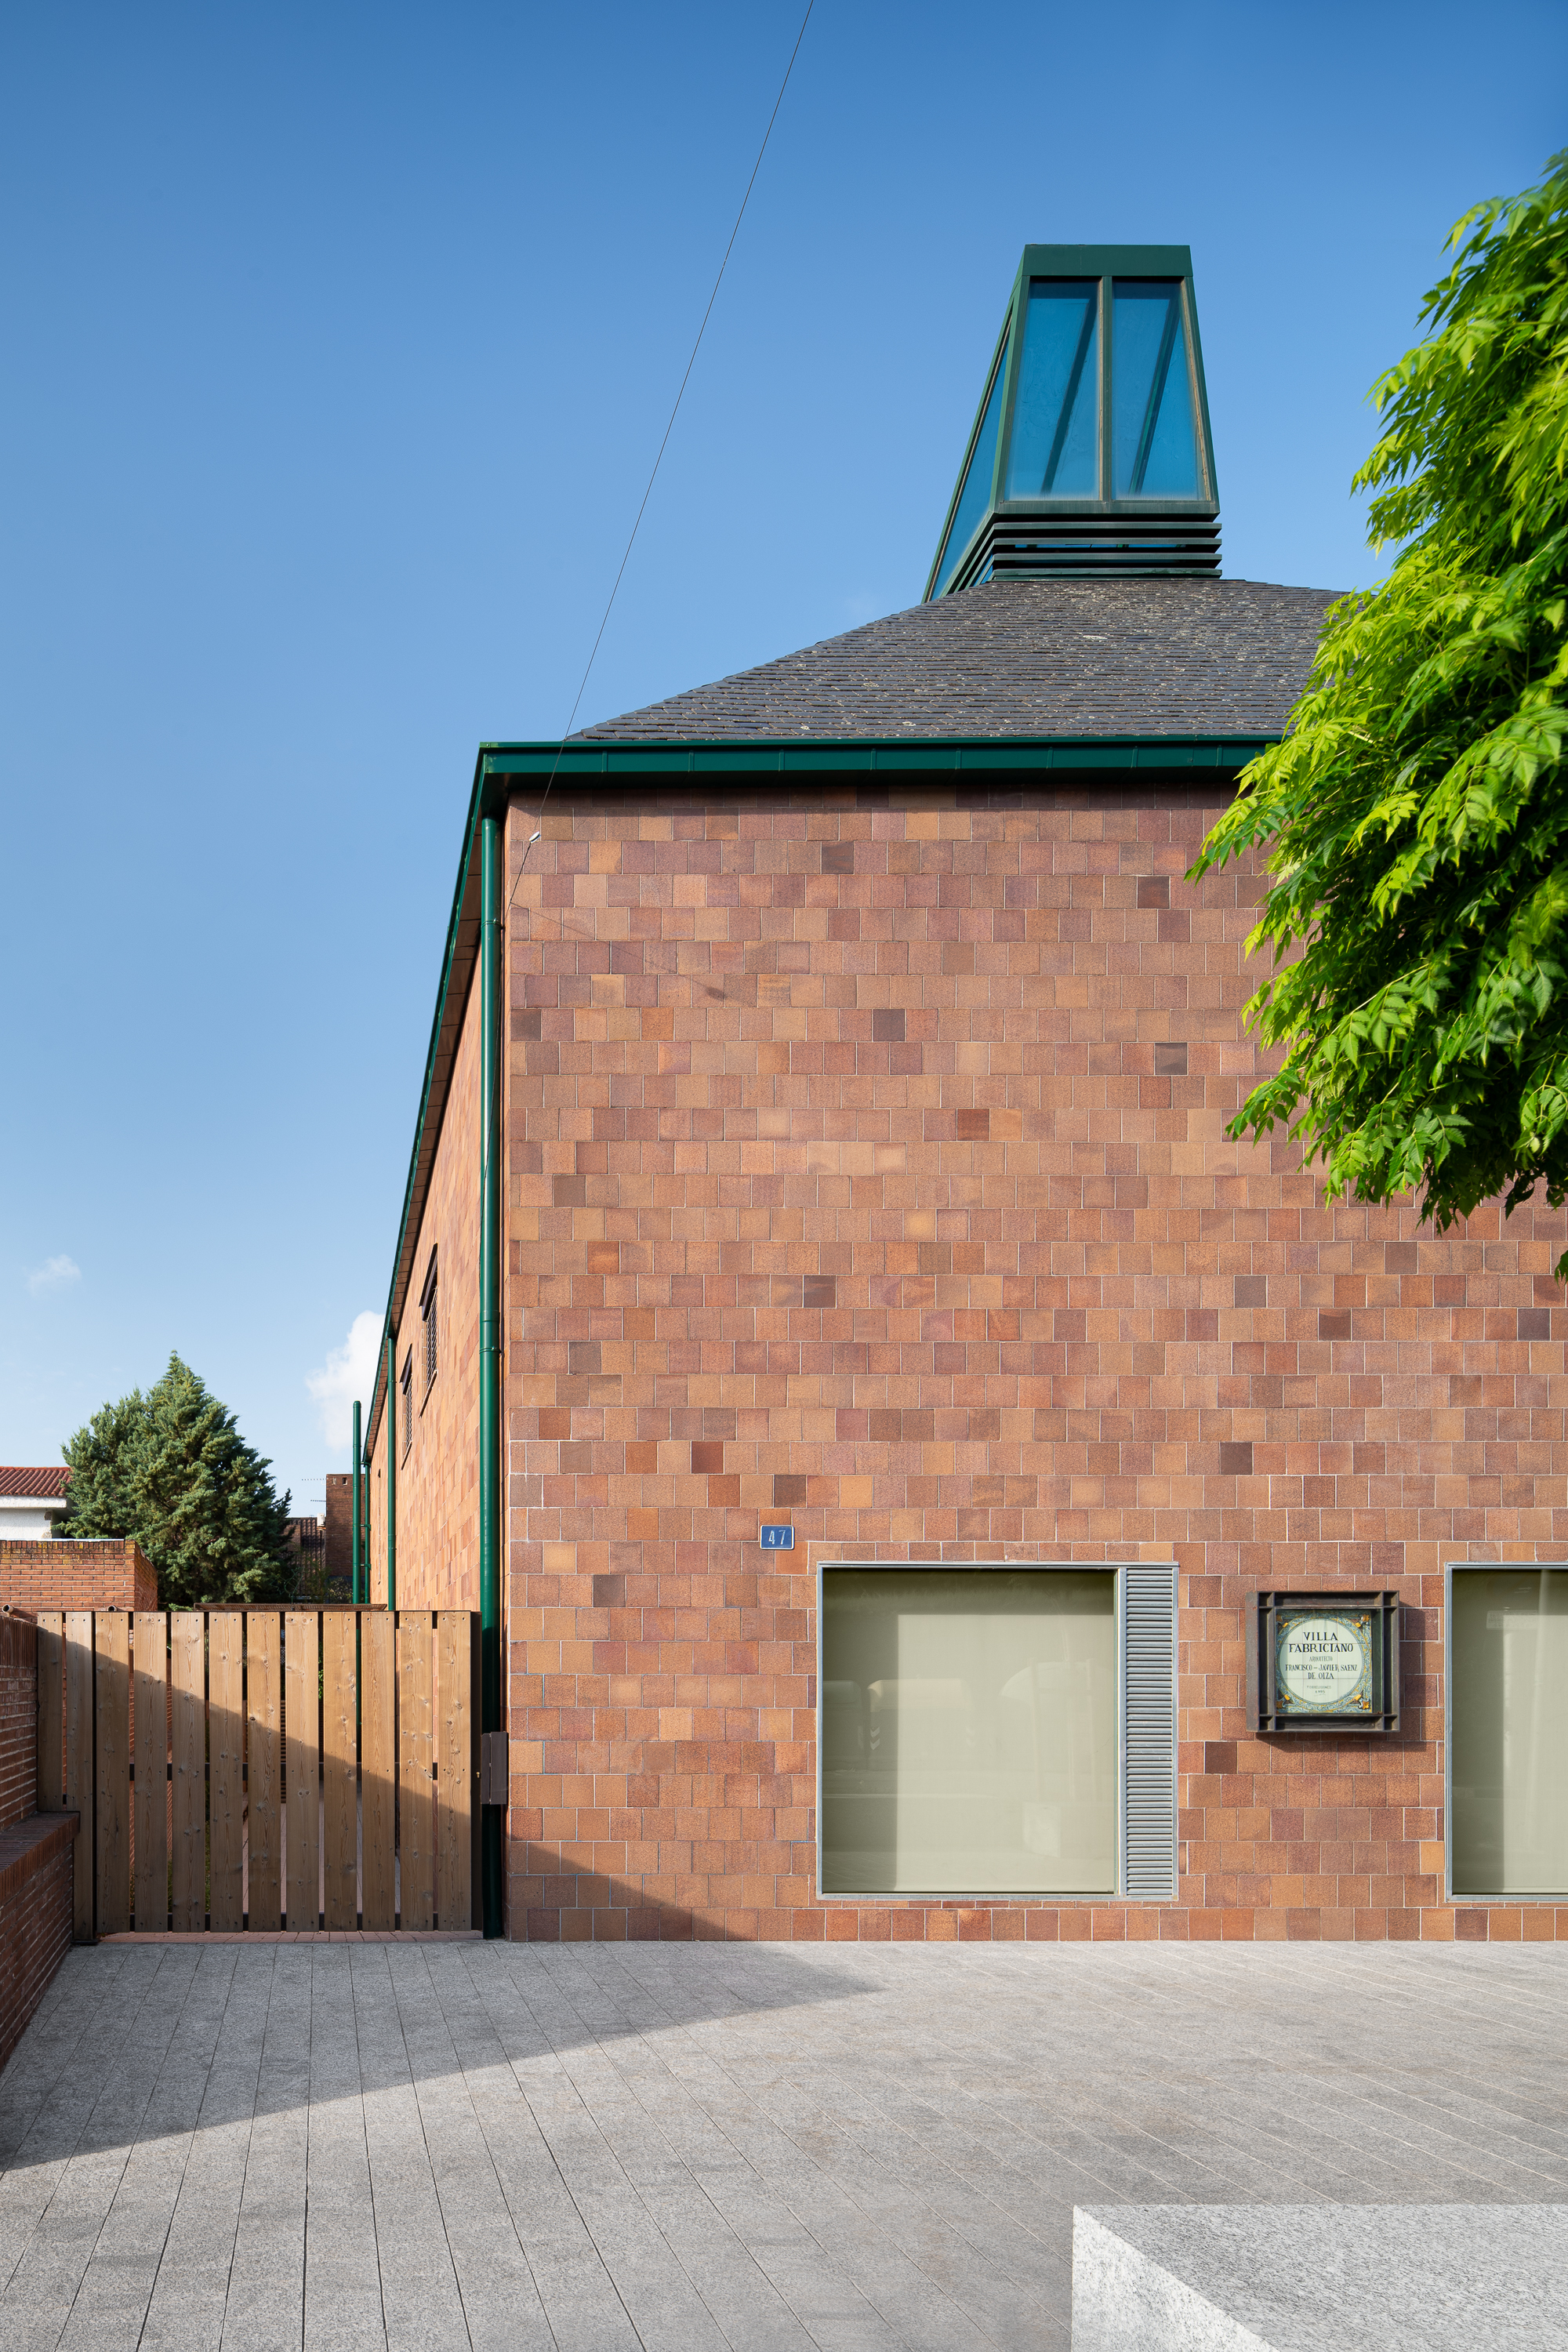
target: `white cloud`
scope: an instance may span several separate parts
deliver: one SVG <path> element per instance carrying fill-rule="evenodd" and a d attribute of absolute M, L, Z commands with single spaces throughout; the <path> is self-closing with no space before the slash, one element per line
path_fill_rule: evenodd
<path fill-rule="evenodd" d="M 335 1453 L 347 1452 L 352 1444 L 352 1403 L 357 1399 L 368 1407 L 374 1383 L 383 1325 L 381 1316 L 368 1310 L 355 1316 L 343 1346 L 329 1350 L 324 1366 L 305 1375 L 305 1384 L 315 1404 L 319 1424 L 330 1448 Z"/>
<path fill-rule="evenodd" d="M 44 1264 L 28 1274 L 26 1283 L 30 1294 L 36 1297 L 70 1286 L 81 1278 L 81 1270 L 69 1255 L 63 1254 L 47 1258 Z"/>

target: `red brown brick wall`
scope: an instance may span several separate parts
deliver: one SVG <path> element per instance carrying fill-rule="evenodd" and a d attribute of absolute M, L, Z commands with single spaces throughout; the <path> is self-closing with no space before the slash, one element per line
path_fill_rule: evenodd
<path fill-rule="evenodd" d="M 69 1835 L 63 1831 L 24 1857 L 21 1866 L 6 1867 L 7 1845 L 16 1843 L 16 1833 L 0 1837 L 0 2067 L 5 2063 L 71 1944 L 73 1849 Z M 75 1815 L 63 1818 L 74 1826 Z"/>
<path fill-rule="evenodd" d="M 477 980 L 468 990 L 427 1197 L 414 1253 L 412 1280 L 399 1325 L 395 1353 L 397 1413 L 395 1500 L 397 1525 L 397 1601 L 400 1608 L 479 1609 L 479 1287 L 480 1095 L 480 1003 Z M 370 1470 L 371 1600 L 386 1600 L 386 1414 L 382 1413 Z M 426 1386 L 421 1297 L 433 1246 L 437 1250 L 437 1347 L 436 1378 Z M 405 1359 L 413 1350 L 412 1422 L 406 1433 L 401 1382 Z"/>
<path fill-rule="evenodd" d="M 0 1612 L 0 2066 L 4 2065 L 72 1939 L 72 1841 L 76 1816 L 37 1814 L 37 1630 L 30 1619 Z"/>
<path fill-rule="evenodd" d="M 0 1605 L 31 1611 L 107 1607 L 149 1611 L 158 1607 L 155 1571 L 132 1540 L 87 1538 L 71 1540 L 0 1541 Z"/>
<path fill-rule="evenodd" d="M 12 1825 L 37 1809 L 37 1631 L 32 1621 L 0 1612 L 0 1830 Z"/>
<path fill-rule="evenodd" d="M 508 1684 L 513 1759 L 508 1927 L 518 1937 L 1551 1937 L 1568 1917 L 1550 1906 L 1452 1907 L 1442 1901 L 1442 1565 L 1450 1559 L 1568 1557 L 1563 1312 L 1551 1274 L 1568 1220 L 1531 1206 L 1436 1238 L 1413 1216 L 1324 1208 L 1289 1150 L 1233 1144 L 1223 1134 L 1256 1069 L 1241 1020 L 1251 883 L 1231 871 L 1193 888 L 1182 878 L 1225 793 L 1112 781 L 987 797 L 924 792 L 552 796 L 509 914 Z M 815 1889 L 815 1563 L 818 1558 L 1176 1559 L 1180 1566 L 1181 1876 L 1175 1903 L 822 1903 Z M 1397 1587 L 1407 1599 L 1405 1728 L 1391 1739 L 1249 1739 L 1243 1708 L 1242 1613 L 1259 1586 Z M 762 1561 L 757 1524 L 792 1518 L 799 1549 Z M 535 820 L 517 804 L 509 825 L 509 874 Z"/>

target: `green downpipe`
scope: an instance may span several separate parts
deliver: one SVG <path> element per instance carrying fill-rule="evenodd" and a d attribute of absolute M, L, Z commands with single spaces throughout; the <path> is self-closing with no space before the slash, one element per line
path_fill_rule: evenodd
<path fill-rule="evenodd" d="M 385 1345 L 386 1396 L 384 1421 L 387 1436 L 387 1609 L 395 1610 L 396 1538 L 396 1461 L 397 1441 L 395 1370 L 395 1337 L 389 1328 Z M 370 1599 L 367 1585 L 366 1601 Z"/>
<path fill-rule="evenodd" d="M 361 1598 L 363 1501 L 362 1453 L 362 1412 L 360 1401 L 355 1400 L 353 1409 L 353 1473 L 352 1494 L 353 1524 L 352 1543 L 352 1599 L 357 1604 Z"/>
<path fill-rule="evenodd" d="M 501 823 L 496 816 L 481 818 L 481 902 L 480 976 L 482 1087 L 479 1284 L 479 1472 L 480 1733 L 502 1731 L 501 1617 L 500 1244 L 501 1137 Z M 488 1804 L 480 1810 L 480 1875 L 483 1934 L 489 1939 L 501 1937 L 504 1920 L 504 1807 Z"/>

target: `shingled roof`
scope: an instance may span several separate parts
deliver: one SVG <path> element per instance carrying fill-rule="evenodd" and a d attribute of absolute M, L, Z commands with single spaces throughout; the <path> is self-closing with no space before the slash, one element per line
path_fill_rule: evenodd
<path fill-rule="evenodd" d="M 1306 681 L 1326 608 L 1339 593 L 1212 577 L 1003 580 L 911 608 L 754 668 L 579 730 L 574 742 L 889 737 L 1278 736 Z"/>

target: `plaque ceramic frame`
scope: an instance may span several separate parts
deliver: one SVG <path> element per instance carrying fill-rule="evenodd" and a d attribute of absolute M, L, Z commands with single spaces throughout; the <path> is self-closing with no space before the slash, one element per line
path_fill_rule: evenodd
<path fill-rule="evenodd" d="M 1392 1590 L 1352 1591 L 1258 1591 L 1247 1624 L 1247 1706 L 1250 1727 L 1261 1734 L 1359 1735 L 1398 1732 L 1400 1720 L 1399 1595 Z M 1294 1706 L 1280 1686 L 1278 1670 L 1279 1636 L 1283 1619 L 1307 1614 L 1316 1617 L 1371 1619 L 1371 1704 L 1345 1711 Z"/>

